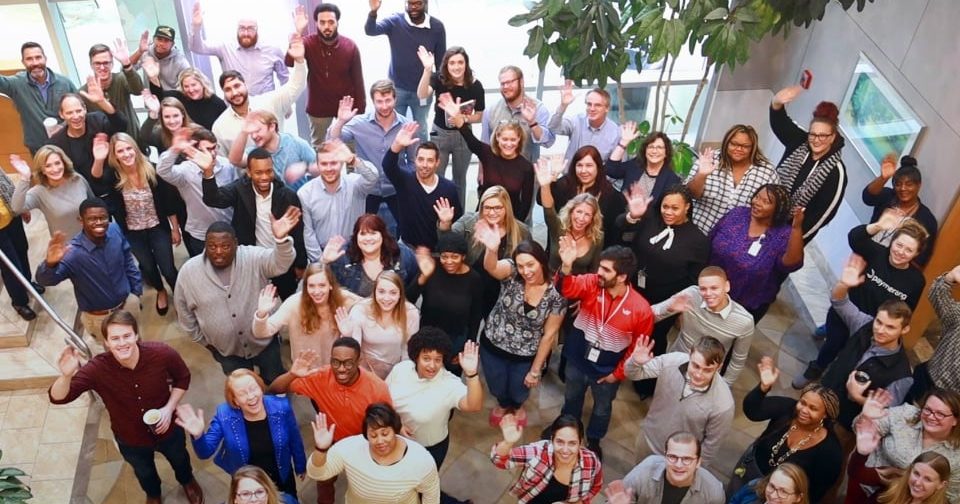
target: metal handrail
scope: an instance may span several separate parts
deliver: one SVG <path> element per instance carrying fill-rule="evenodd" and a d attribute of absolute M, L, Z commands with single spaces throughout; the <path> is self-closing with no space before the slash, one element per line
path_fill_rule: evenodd
<path fill-rule="evenodd" d="M 75 332 L 73 328 L 64 321 L 56 311 L 35 289 L 32 284 L 19 270 L 6 254 L 0 249 L 0 260 L 15 276 L 20 283 L 25 287 L 28 292 L 39 304 L 42 309 L 49 314 L 54 321 L 67 335 L 64 339 L 66 343 L 72 346 L 82 353 L 88 359 L 92 358 L 93 354 L 89 347 L 80 335 Z"/>

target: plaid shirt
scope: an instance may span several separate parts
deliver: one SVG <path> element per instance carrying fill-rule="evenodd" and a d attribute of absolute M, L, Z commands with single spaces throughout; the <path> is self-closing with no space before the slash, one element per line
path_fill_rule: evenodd
<path fill-rule="evenodd" d="M 722 217 L 731 209 L 738 206 L 750 206 L 753 195 L 758 188 L 768 183 L 779 183 L 779 178 L 774 168 L 767 165 L 759 166 L 751 165 L 741 179 L 739 184 L 735 185 L 731 169 L 718 168 L 706 178 L 702 195 L 698 198 L 693 206 L 693 213 L 692 220 L 704 234 L 708 234 L 718 220 Z M 695 163 L 684 183 L 689 184 L 699 171 L 699 163 Z M 715 162 L 719 162 L 719 153 L 715 158 Z"/>
<path fill-rule="evenodd" d="M 523 468 L 520 477 L 511 489 L 511 493 L 518 498 L 518 504 L 525 504 L 541 493 L 548 485 L 554 473 L 553 462 L 553 443 L 547 439 L 518 447 L 512 448 L 509 455 L 501 457 L 496 452 L 496 444 L 491 451 L 491 459 L 496 467 L 503 469 Z M 603 479 L 600 461 L 593 452 L 581 447 L 578 462 L 573 468 L 569 486 L 570 492 L 566 502 L 580 502 L 587 504 L 600 492 Z"/>

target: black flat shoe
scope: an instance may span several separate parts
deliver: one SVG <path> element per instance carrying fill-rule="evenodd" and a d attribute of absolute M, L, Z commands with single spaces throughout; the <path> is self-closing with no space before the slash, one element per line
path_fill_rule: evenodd
<path fill-rule="evenodd" d="M 31 321 L 35 319 L 37 315 L 30 307 L 26 306 L 12 306 L 21 318 L 27 321 Z"/>
<path fill-rule="evenodd" d="M 157 312 L 160 316 L 165 316 L 167 313 L 169 309 L 169 296 L 167 296 L 167 305 L 161 308 L 159 305 L 159 297 L 158 295 L 155 307 Z"/>
<path fill-rule="evenodd" d="M 32 287 L 40 294 L 44 294 L 46 290 L 45 287 L 35 282 L 31 282 Z"/>

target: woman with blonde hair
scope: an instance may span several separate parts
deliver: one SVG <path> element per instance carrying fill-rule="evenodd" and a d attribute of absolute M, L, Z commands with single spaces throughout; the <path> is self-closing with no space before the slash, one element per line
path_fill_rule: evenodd
<path fill-rule="evenodd" d="M 803 469 L 793 463 L 783 463 L 769 474 L 761 479 L 755 480 L 749 485 L 742 488 L 730 499 L 728 504 L 811 504 L 807 489 L 809 480 Z"/>
<path fill-rule="evenodd" d="M 233 473 L 229 490 L 227 504 L 281 504 L 278 490 L 267 474 L 259 467 L 247 465 L 242 467 Z"/>
<path fill-rule="evenodd" d="M 114 217 L 130 244 L 133 253 L 137 259 L 144 279 L 148 285 L 157 289 L 156 310 L 162 316 L 168 311 L 169 302 L 163 279 L 170 285 L 171 291 L 175 288 L 178 272 L 173 259 L 173 245 L 178 245 L 181 240 L 179 222 L 175 211 L 170 204 L 174 199 L 175 189 L 158 177 L 153 166 L 138 148 L 134 139 L 125 133 L 116 133 L 111 140 L 108 154 L 111 176 L 116 178 L 114 199 L 118 202 L 117 211 Z"/>
<path fill-rule="evenodd" d="M 890 485 L 888 489 L 875 498 L 871 498 L 867 503 L 892 504 L 946 504 L 950 502 L 947 497 L 947 483 L 951 474 L 951 465 L 945 457 L 935 452 L 925 452 L 916 457 L 908 469 Z"/>
<path fill-rule="evenodd" d="M 333 342 L 342 335 L 336 321 L 336 312 L 341 309 L 350 310 L 361 298 L 345 289 L 341 288 L 330 266 L 322 263 L 311 263 L 304 271 L 301 290 L 288 297 L 275 312 L 271 313 L 276 304 L 276 288 L 270 283 L 261 291 L 252 329 L 254 336 L 260 338 L 270 338 L 286 326 L 292 356 L 296 356 L 307 350 L 313 350 L 316 354 L 318 362 L 329 362 Z"/>
<path fill-rule="evenodd" d="M 47 222 L 50 237 L 56 231 L 61 231 L 70 238 L 81 231 L 81 224 L 77 215 L 77 209 L 81 202 L 93 195 L 88 183 L 83 177 L 74 171 L 72 162 L 62 149 L 53 145 L 43 145 L 35 154 L 32 167 L 17 155 L 10 155 L 11 164 L 20 176 L 13 193 L 11 204 L 13 213 L 20 214 L 36 209 L 40 210 Z"/>
<path fill-rule="evenodd" d="M 540 194 L 545 220 L 548 229 L 549 271 L 556 271 L 561 264 L 558 245 L 562 236 L 576 243 L 577 258 L 574 262 L 572 274 L 582 274 L 596 271 L 599 264 L 599 257 L 604 245 L 604 218 L 597 197 L 587 192 L 580 193 L 568 199 L 558 213 L 555 207 L 555 200 L 552 192 L 553 178 L 549 163 L 544 159 L 540 159 L 536 167 L 537 180 L 541 189 Z"/>
<path fill-rule="evenodd" d="M 419 329 L 420 317 L 418 309 L 405 299 L 403 279 L 394 271 L 389 270 L 381 272 L 376 280 L 372 297 L 355 304 L 348 314 L 346 308 L 339 308 L 336 313 L 336 320 L 342 334 L 350 336 L 361 343 L 361 365 L 374 372 L 380 379 L 385 379 L 395 364 L 407 358 L 407 340 Z"/>
<path fill-rule="evenodd" d="M 172 145 L 174 134 L 183 128 L 189 128 L 194 124 L 182 101 L 174 97 L 166 97 L 161 100 L 148 92 L 144 92 L 143 97 L 145 106 L 148 110 L 148 118 L 141 127 L 139 134 L 141 145 L 155 147 L 161 154 Z"/>
<path fill-rule="evenodd" d="M 190 117 L 193 121 L 207 129 L 212 129 L 213 124 L 223 111 L 227 109 L 226 103 L 214 93 L 212 85 L 203 73 L 196 69 L 192 68 L 185 69 L 179 74 L 177 90 L 162 90 L 159 79 L 159 65 L 153 60 L 147 59 L 142 64 L 150 82 L 150 92 L 160 98 L 172 97 L 181 101 Z"/>
<path fill-rule="evenodd" d="M 485 249 L 484 245 L 475 239 L 477 227 L 482 220 L 484 226 L 491 226 L 499 233 L 501 240 L 497 255 L 498 259 L 509 258 L 519 243 L 531 237 L 529 229 L 523 222 L 515 217 L 509 193 L 504 187 L 495 185 L 486 189 L 481 195 L 478 212 L 466 214 L 453 223 L 454 211 L 453 207 L 445 198 L 440 198 L 435 206 L 438 217 L 438 232 L 440 236 L 449 233 L 461 235 L 469 245 L 466 260 L 470 267 L 479 272 L 482 278 L 483 300 L 481 314 L 484 319 L 488 315 L 499 295 L 500 282 L 491 277 L 483 268 Z"/>

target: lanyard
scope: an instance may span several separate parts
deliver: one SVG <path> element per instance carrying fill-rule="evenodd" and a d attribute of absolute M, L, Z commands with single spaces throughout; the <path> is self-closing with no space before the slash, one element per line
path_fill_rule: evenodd
<path fill-rule="evenodd" d="M 606 324 L 613 318 L 613 316 L 619 312 L 629 295 L 630 289 L 628 288 L 617 306 L 609 314 L 605 319 L 603 318 L 605 310 L 605 299 L 604 292 L 601 292 L 601 308 L 600 325 L 598 333 L 598 340 L 597 344 L 599 344 L 599 335 L 602 334 Z"/>

